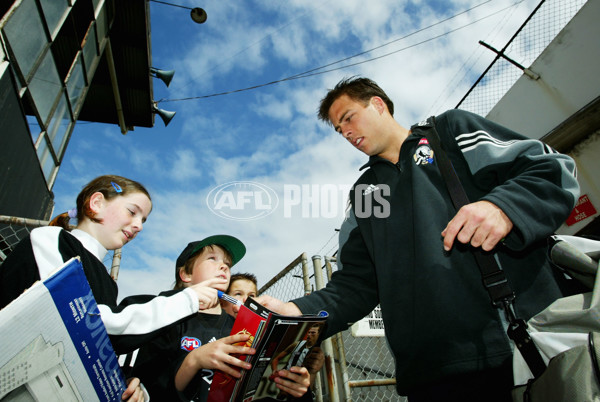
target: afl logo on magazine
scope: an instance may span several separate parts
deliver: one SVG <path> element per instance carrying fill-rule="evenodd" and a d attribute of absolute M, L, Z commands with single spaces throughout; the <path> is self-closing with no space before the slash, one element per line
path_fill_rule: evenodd
<path fill-rule="evenodd" d="M 200 340 L 194 337 L 182 337 L 181 340 L 181 349 L 185 350 L 189 352 L 201 346 L 201 344 Z"/>

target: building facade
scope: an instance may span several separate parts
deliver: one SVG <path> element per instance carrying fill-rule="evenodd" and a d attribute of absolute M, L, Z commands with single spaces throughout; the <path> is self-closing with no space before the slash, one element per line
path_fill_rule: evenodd
<path fill-rule="evenodd" d="M 76 121 L 85 121 L 118 124 L 123 134 L 135 126 L 152 127 L 154 122 L 152 110 L 152 81 L 149 73 L 151 62 L 150 31 L 148 0 L 17 0 L 2 3 L 0 7 L 0 129 L 0 215 L 49 220 L 54 205 L 52 188 Z"/>

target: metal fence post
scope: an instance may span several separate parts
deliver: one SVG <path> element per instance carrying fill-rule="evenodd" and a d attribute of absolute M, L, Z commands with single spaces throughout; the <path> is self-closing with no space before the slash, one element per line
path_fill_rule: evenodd
<path fill-rule="evenodd" d="M 352 402 L 352 395 L 351 390 L 349 384 L 349 378 L 346 357 L 344 344 L 342 334 L 340 333 L 335 334 L 338 354 L 339 365 L 342 378 L 342 383 L 345 395 L 345 400 L 348 402 Z M 329 282 L 331 280 L 332 272 L 332 267 L 331 263 L 332 261 L 336 262 L 337 261 L 335 257 L 327 257 L 326 255 L 325 259 L 326 273 Z"/>
<path fill-rule="evenodd" d="M 301 256 L 302 275 L 304 286 L 304 295 L 307 295 L 311 293 L 310 272 L 307 255 L 304 251 Z M 323 402 L 323 387 L 321 377 L 321 371 L 319 371 L 315 377 L 314 386 L 316 402 Z"/>
<path fill-rule="evenodd" d="M 114 251 L 111 268 L 110 273 L 110 275 L 115 282 L 117 281 L 120 267 L 121 255 L 121 248 L 119 248 L 114 250 Z"/>
<path fill-rule="evenodd" d="M 325 362 L 327 377 L 327 384 L 329 389 L 330 399 L 333 402 L 339 402 L 339 395 L 337 377 L 333 359 L 333 348 L 331 340 L 330 338 L 323 340 L 322 346 L 325 356 Z M 317 290 L 324 288 L 324 283 L 322 273 L 321 257 L 316 255 L 312 257 L 315 276 L 315 285 Z"/>

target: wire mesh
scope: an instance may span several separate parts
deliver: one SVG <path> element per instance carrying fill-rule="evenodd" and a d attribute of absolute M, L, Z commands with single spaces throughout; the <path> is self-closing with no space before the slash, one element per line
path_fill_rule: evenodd
<path fill-rule="evenodd" d="M 393 356 L 389 350 L 385 337 L 356 337 L 352 335 L 352 331 L 349 329 L 341 333 L 341 343 L 336 336 L 331 338 L 334 345 L 334 361 L 336 365 L 338 384 L 338 400 L 366 401 L 404 401 L 405 398 L 398 396 L 395 389 L 395 369 Z M 315 271 L 304 253 L 285 268 L 268 283 L 259 289 L 259 294 L 268 294 L 273 297 L 283 300 L 289 300 L 303 296 L 305 293 L 313 291 L 317 288 L 315 281 Z M 324 401 L 328 401 L 332 398 L 325 386 L 315 391 L 320 393 L 319 397 Z M 340 367 L 340 355 L 339 348 L 343 348 L 344 359 L 346 363 L 345 367 Z M 330 261 L 333 272 L 338 269 L 333 258 L 325 257 L 323 261 Z M 379 381 L 390 383 L 392 385 L 371 385 Z M 350 395 L 345 395 L 344 388 L 350 389 Z M 307 272 L 303 272 L 303 262 Z M 326 284 L 328 278 L 323 278 Z M 343 375 L 344 369 L 347 375 Z"/>
<path fill-rule="evenodd" d="M 22 218 L 7 216 L 0 216 L 0 262 L 3 262 L 18 243 L 23 239 L 28 236 L 31 230 L 38 227 L 47 225 L 48 221 L 37 220 Z"/>
<path fill-rule="evenodd" d="M 27 237 L 33 229 L 48 225 L 49 221 L 29 219 L 27 218 L 0 215 L 0 264 L 4 261 L 20 241 Z M 117 249 L 108 253 L 103 262 L 108 269 L 110 264 L 110 272 L 113 279 L 117 280 L 120 265 L 121 249 Z"/>
<path fill-rule="evenodd" d="M 536 60 L 543 51 L 586 2 L 586 0 L 546 0 L 530 19 L 505 47 L 504 54 L 511 59 L 527 68 Z M 495 59 L 468 94 L 458 103 L 457 108 L 470 111 L 485 117 L 510 88 L 523 74 L 522 70 L 503 58 L 499 57 Z"/>
<path fill-rule="evenodd" d="M 403 401 L 407 399 L 397 394 L 395 384 L 395 364 L 393 356 L 389 349 L 386 337 L 359 336 L 353 336 L 351 329 L 341 332 L 346 363 L 347 377 L 350 387 L 352 401 Z M 334 259 L 328 258 L 331 264 L 332 273 L 338 269 Z M 367 385 L 371 383 L 384 382 L 394 380 L 391 385 Z M 379 310 L 378 305 L 374 311 Z"/>

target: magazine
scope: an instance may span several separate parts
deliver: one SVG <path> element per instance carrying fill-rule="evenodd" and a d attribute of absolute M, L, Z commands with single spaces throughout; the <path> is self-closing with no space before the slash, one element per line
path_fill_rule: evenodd
<path fill-rule="evenodd" d="M 92 294 L 79 258 L 72 258 L 46 280 L 37 282 L 20 296 L 0 311 L 0 399 L 9 401 L 24 400 L 67 401 L 120 401 L 126 386 L 124 378 L 108 336 L 100 317 L 96 302 Z"/>
<path fill-rule="evenodd" d="M 237 379 L 220 371 L 215 372 L 207 401 L 211 402 L 234 401 L 248 401 L 259 400 L 263 398 L 273 398 L 279 400 L 285 400 L 288 395 L 282 393 L 275 385 L 274 378 L 278 370 L 287 369 L 293 366 L 302 366 L 304 359 L 316 343 L 327 318 L 327 313 L 322 312 L 318 315 L 290 316 L 284 316 L 271 311 L 260 305 L 253 298 L 248 298 L 245 304 L 241 306 L 230 335 L 245 333 L 252 335 L 245 345 L 256 349 L 256 354 L 241 357 L 251 364 L 252 368 L 248 370 L 242 370 L 242 377 Z"/>

